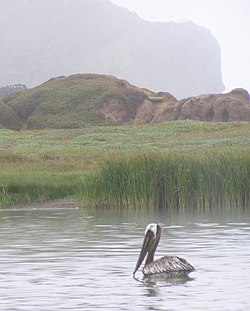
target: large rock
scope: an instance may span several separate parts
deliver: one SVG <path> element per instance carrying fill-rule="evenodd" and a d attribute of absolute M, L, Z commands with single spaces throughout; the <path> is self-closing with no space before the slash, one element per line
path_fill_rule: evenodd
<path fill-rule="evenodd" d="M 250 119 L 250 106 L 249 95 L 247 91 L 243 89 L 236 89 L 231 92 L 227 94 L 221 96 L 216 99 L 213 105 L 213 111 L 214 115 L 212 121 L 239 121 L 237 120 L 245 121 L 249 121 Z"/>
<path fill-rule="evenodd" d="M 224 94 L 210 94 L 193 97 L 182 99 L 175 103 L 170 104 L 162 111 L 152 119 L 152 122 L 159 123 L 164 121 L 179 120 L 184 120 L 188 119 L 192 120 L 209 121 L 250 121 L 250 104 L 249 95 L 247 91 L 243 89 L 238 88 L 231 91 L 231 92 Z"/>
<path fill-rule="evenodd" d="M 144 90 L 144 92 L 147 96 L 147 98 L 139 108 L 137 111 L 136 117 L 133 123 L 135 124 L 156 123 L 158 122 L 156 120 L 160 121 L 161 115 L 164 110 L 171 105 L 172 105 L 177 102 L 177 99 L 169 93 L 167 92 L 162 92 L 154 93 L 148 90 Z"/>

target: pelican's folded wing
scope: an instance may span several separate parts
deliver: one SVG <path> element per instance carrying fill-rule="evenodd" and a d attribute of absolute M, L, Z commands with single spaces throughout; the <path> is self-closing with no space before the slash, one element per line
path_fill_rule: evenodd
<path fill-rule="evenodd" d="M 143 270 L 144 275 L 148 275 L 158 273 L 164 273 L 162 272 L 169 273 L 180 273 L 180 272 L 184 273 L 188 273 L 194 270 L 194 267 L 190 264 L 184 259 L 177 256 L 166 256 L 152 262 L 144 267 Z"/>

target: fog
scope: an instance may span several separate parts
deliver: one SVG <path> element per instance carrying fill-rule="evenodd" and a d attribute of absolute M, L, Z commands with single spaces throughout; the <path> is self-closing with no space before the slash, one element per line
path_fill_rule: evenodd
<path fill-rule="evenodd" d="M 18 83 L 25 84 L 28 88 L 36 86 L 56 76 L 90 72 L 95 73 L 113 75 L 119 78 L 124 79 L 137 86 L 147 88 L 154 91 L 168 91 L 177 98 L 182 98 L 202 94 L 223 92 L 226 88 L 222 82 L 221 67 L 221 50 L 217 39 L 208 29 L 193 22 L 179 23 L 155 23 L 144 20 L 137 15 L 107 0 L 11 0 L 0 0 L 0 36 L 1 40 L 0 57 L 1 61 L 0 74 L 0 87 Z M 149 11 L 150 7 L 146 1 L 132 1 L 132 5 L 139 4 L 148 15 L 151 20 L 156 20 L 154 11 Z"/>
<path fill-rule="evenodd" d="M 141 18 L 152 21 L 176 21 L 180 22 L 190 20 L 197 24 L 208 28 L 217 39 L 221 47 L 222 69 L 223 81 L 226 87 L 225 91 L 229 91 L 237 87 L 242 87 L 250 91 L 250 81 L 249 77 L 250 67 L 250 42 L 249 38 L 250 32 L 250 20 L 249 16 L 250 10 L 250 0 L 157 0 L 112 0 L 112 2 L 129 10 L 137 13 Z"/>

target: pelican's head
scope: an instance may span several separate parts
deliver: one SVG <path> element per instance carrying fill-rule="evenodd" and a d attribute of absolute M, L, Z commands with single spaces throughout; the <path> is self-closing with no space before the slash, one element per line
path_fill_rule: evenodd
<path fill-rule="evenodd" d="M 155 240 L 158 234 L 160 234 L 160 227 L 159 225 L 155 223 L 151 223 L 146 227 L 144 240 L 143 243 L 138 260 L 134 270 L 133 275 L 134 275 L 141 265 L 145 257 L 149 251 L 151 246 Z"/>

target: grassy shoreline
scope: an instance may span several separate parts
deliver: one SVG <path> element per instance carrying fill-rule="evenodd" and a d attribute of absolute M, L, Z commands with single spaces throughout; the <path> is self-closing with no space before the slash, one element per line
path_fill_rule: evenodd
<path fill-rule="evenodd" d="M 225 166 L 223 174 L 232 181 L 235 174 L 233 170 L 235 161 L 249 163 L 250 147 L 250 123 L 244 122 L 220 123 L 210 123 L 191 121 L 177 121 L 157 125 L 123 126 L 104 126 L 88 127 L 83 129 L 26 131 L 20 132 L 5 130 L 0 130 L 0 206 L 9 206 L 19 204 L 39 203 L 71 197 L 80 199 L 85 204 L 100 204 L 89 197 L 83 190 L 84 182 L 90 184 L 96 180 L 96 175 L 100 174 L 109 166 L 109 171 L 113 169 L 112 164 L 132 160 L 137 161 L 144 157 L 153 157 L 162 161 L 164 157 L 178 157 L 185 160 L 186 165 L 196 166 L 201 161 L 206 164 L 208 171 L 216 157 L 223 155 L 232 159 L 229 166 Z M 243 181 L 247 192 L 249 187 L 248 181 Z M 177 166 L 184 165 L 182 159 Z M 225 164 L 224 158 L 220 165 Z M 234 187 L 234 193 L 238 191 Z M 178 175 L 182 176 L 181 170 Z M 209 158 L 212 162 L 209 165 Z M 131 166 L 135 165 L 130 162 Z"/>

